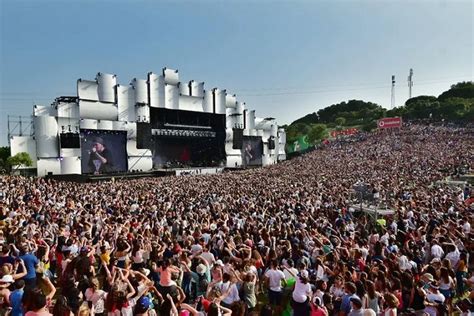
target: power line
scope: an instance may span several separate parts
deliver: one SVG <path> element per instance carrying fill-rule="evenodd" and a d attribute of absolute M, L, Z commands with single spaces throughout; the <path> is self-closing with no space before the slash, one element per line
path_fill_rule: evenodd
<path fill-rule="evenodd" d="M 319 93 L 338 92 L 381 89 L 390 88 L 391 85 L 376 83 L 368 84 L 361 83 L 357 84 L 346 84 L 330 86 L 305 87 L 269 88 L 247 89 L 232 89 L 236 92 L 254 92 L 263 91 L 260 93 L 239 93 L 240 96 L 252 96 L 256 97 L 286 95 L 315 94 Z M 53 98 L 43 95 L 37 95 L 33 92 L 12 92 L 8 93 L 0 93 L 0 100 L 7 101 L 28 101 L 32 102 L 43 101 L 53 101 Z M 427 80 L 418 80 L 416 86 L 430 85 L 449 82 L 455 79 L 467 78 L 472 79 L 470 76 L 461 76 L 457 77 L 449 77 Z M 59 93 L 55 95 L 73 95 L 73 93 Z M 263 92 L 264 91 L 276 91 L 274 92 Z M 341 89 L 341 87 L 346 87 L 348 88 Z"/>
<path fill-rule="evenodd" d="M 301 89 L 329 88 L 336 87 L 358 87 L 365 86 L 369 87 L 374 86 L 378 86 L 386 83 L 382 82 L 373 82 L 371 83 L 359 83 L 341 84 L 333 85 L 311 86 L 284 87 L 266 88 L 254 88 L 252 89 L 248 88 L 236 89 L 232 89 L 232 91 L 237 92 L 242 92 L 265 91 L 281 91 Z M 448 80 L 450 81 L 458 79 L 465 79 L 472 80 L 472 76 L 464 75 L 465 76 L 448 77 L 432 79 L 420 80 L 417 81 L 417 85 L 420 82 L 427 83 L 444 81 Z"/>

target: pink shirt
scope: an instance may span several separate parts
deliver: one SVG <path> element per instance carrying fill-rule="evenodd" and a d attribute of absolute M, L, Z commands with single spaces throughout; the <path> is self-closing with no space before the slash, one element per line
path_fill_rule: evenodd
<path fill-rule="evenodd" d="M 167 287 L 172 285 L 172 274 L 171 269 L 167 268 L 163 270 L 161 266 L 160 268 L 159 266 L 158 271 L 160 274 L 160 285 L 163 286 Z"/>
<path fill-rule="evenodd" d="M 52 314 L 45 310 L 44 310 L 40 312 L 29 311 L 24 315 L 26 316 L 52 316 Z"/>

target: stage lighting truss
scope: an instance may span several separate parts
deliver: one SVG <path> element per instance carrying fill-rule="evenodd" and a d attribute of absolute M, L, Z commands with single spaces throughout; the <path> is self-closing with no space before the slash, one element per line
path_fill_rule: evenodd
<path fill-rule="evenodd" d="M 216 137 L 216 133 L 212 131 L 191 130 L 169 129 L 153 129 L 152 131 L 152 135 L 155 136 L 161 136 L 182 137 L 195 137 L 208 138 L 212 138 Z"/>

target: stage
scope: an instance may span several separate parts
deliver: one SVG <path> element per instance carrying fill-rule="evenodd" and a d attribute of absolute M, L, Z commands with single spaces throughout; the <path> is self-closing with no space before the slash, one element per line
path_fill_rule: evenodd
<path fill-rule="evenodd" d="M 190 176 L 210 174 L 216 174 L 234 170 L 233 168 L 213 167 L 195 167 L 193 168 L 171 168 L 152 170 L 145 172 L 134 172 L 116 173 L 96 175 L 90 174 L 79 174 L 57 175 L 46 175 L 44 179 L 50 179 L 58 181 L 64 181 L 82 183 L 89 183 L 105 181 L 112 181 L 129 179 L 150 178 L 154 177 L 177 176 Z"/>

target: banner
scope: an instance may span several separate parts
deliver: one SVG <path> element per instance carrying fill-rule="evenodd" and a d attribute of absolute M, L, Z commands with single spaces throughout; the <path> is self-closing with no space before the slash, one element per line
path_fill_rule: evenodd
<path fill-rule="evenodd" d="M 336 137 L 341 135 L 348 136 L 357 134 L 360 131 L 356 128 L 347 128 L 349 129 L 339 130 L 341 131 L 335 130 L 331 131 L 330 133 L 331 137 L 336 138 Z"/>
<path fill-rule="evenodd" d="M 377 126 L 378 124 L 378 128 L 382 129 L 393 128 L 401 128 L 402 124 L 402 119 L 399 117 L 395 117 L 391 118 L 384 118 L 379 120 Z"/>

